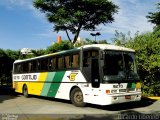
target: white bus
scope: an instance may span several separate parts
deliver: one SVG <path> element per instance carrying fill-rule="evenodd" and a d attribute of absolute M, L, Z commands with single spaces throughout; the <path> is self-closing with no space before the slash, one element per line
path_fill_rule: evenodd
<path fill-rule="evenodd" d="M 73 49 L 55 53 L 33 58 L 24 60 L 16 60 L 13 65 L 13 87 L 15 90 L 15 92 L 22 93 L 26 97 L 30 94 L 34 95 L 52 97 L 62 99 L 70 100 L 76 107 L 85 106 L 86 103 L 101 105 L 107 105 L 141 100 L 141 86 L 139 78 L 137 74 L 136 66 L 135 61 L 134 50 L 127 48 L 113 45 L 103 44 L 94 44 L 90 45 L 85 45 L 81 47 Z"/>

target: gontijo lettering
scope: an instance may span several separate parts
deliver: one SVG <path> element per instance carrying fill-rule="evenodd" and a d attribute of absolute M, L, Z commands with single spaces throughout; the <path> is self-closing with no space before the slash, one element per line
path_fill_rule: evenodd
<path fill-rule="evenodd" d="M 24 80 L 36 80 L 37 79 L 37 75 L 22 75 L 21 79 Z"/>
<path fill-rule="evenodd" d="M 37 80 L 37 75 L 16 75 L 18 76 L 14 76 L 14 80 Z"/>

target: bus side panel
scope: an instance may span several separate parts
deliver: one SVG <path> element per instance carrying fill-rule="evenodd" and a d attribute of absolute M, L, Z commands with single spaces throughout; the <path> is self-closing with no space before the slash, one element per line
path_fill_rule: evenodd
<path fill-rule="evenodd" d="M 13 75 L 13 87 L 15 90 L 15 92 L 21 93 L 23 92 L 22 89 L 23 91 L 23 86 L 25 83 L 28 89 L 28 93 L 31 94 L 36 95 L 40 95 L 45 81 L 48 75 L 48 72 L 42 72 L 44 73 L 40 73 L 32 74 L 34 73 L 28 74 L 19 74 Z M 30 76 L 35 75 L 37 76 L 35 80 L 34 81 L 30 79 L 32 78 L 30 77 L 25 77 L 23 76 L 28 76 L 28 75 Z M 15 78 L 20 78 L 18 79 L 14 79 Z"/>
<path fill-rule="evenodd" d="M 78 70 L 74 71 L 66 71 L 66 72 L 63 78 L 62 83 L 61 83 L 59 88 L 55 97 L 58 98 L 65 99 L 69 100 L 70 98 L 70 94 L 72 87 L 78 86 L 76 87 L 79 87 L 82 91 L 83 87 L 81 87 L 85 84 L 87 84 L 87 83 L 84 77 L 80 71 L 81 70 Z"/>
<path fill-rule="evenodd" d="M 70 99 L 70 91 L 73 86 L 78 86 L 82 91 L 82 93 L 85 85 L 86 87 L 88 83 L 86 81 L 83 75 L 80 71 L 81 70 L 75 70 L 71 71 L 64 71 L 52 72 L 48 72 L 36 73 L 37 77 L 37 79 L 33 81 L 30 80 L 26 81 L 25 79 L 24 83 L 22 79 L 21 79 L 23 75 L 31 75 L 31 76 L 35 75 L 35 73 L 25 74 L 17 74 L 12 76 L 19 76 L 20 79 L 18 80 L 14 80 L 13 83 L 16 92 L 22 93 L 23 85 L 26 84 L 28 89 L 28 93 L 34 95 L 43 96 L 59 98 L 64 99 Z"/>
<path fill-rule="evenodd" d="M 22 89 L 24 84 L 28 84 L 25 82 L 13 81 L 13 89 L 15 89 L 15 92 L 20 93 L 22 93 Z"/>
<path fill-rule="evenodd" d="M 49 73 L 43 86 L 43 89 L 41 93 L 42 96 L 55 97 L 58 91 L 60 85 L 64 76 L 65 72 L 66 71 L 61 71 L 59 72 L 51 72 Z"/>
<path fill-rule="evenodd" d="M 29 86 L 29 91 L 30 89 L 29 93 L 32 94 L 37 95 L 41 95 L 41 92 L 43 88 L 44 82 L 45 82 L 48 75 L 48 72 L 43 72 L 42 74 L 41 72 L 38 78 L 38 81 L 36 82 L 31 82 Z"/>

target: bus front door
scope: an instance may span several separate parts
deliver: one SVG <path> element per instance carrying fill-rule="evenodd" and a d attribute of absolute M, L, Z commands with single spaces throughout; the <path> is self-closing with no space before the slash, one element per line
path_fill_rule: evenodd
<path fill-rule="evenodd" d="M 98 59 L 91 59 L 91 79 L 92 87 L 97 88 L 100 86 L 100 81 L 99 68 L 99 64 Z"/>

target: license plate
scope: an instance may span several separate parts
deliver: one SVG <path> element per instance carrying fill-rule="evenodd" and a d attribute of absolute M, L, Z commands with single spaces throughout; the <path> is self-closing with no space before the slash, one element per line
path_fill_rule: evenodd
<path fill-rule="evenodd" d="M 126 95 L 125 98 L 126 99 L 131 99 L 131 96 L 130 95 Z"/>

